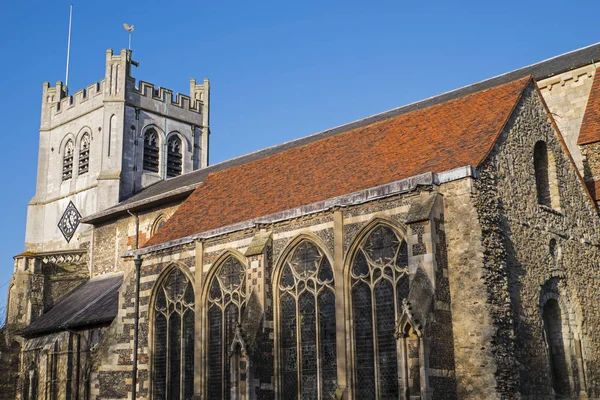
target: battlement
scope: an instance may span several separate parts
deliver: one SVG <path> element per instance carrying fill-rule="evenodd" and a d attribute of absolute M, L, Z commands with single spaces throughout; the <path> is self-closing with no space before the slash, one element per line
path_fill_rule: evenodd
<path fill-rule="evenodd" d="M 187 95 L 179 93 L 175 93 L 169 89 L 161 87 L 156 88 L 154 84 L 140 80 L 137 86 L 135 84 L 135 80 L 131 78 L 132 81 L 131 90 L 127 92 L 138 96 L 142 96 L 152 100 L 157 101 L 186 110 L 197 113 L 202 113 L 202 100 L 196 100 Z"/>
<path fill-rule="evenodd" d="M 100 95 L 102 95 L 105 81 L 103 78 L 101 81 L 89 85 L 84 89 L 80 89 L 72 95 L 67 95 L 62 82 L 58 81 L 55 87 L 50 86 L 49 82 L 44 82 L 45 102 L 51 106 L 55 113 L 57 113 L 63 110 L 79 106 L 90 99 Z M 58 98 L 55 96 L 59 95 Z"/>
<path fill-rule="evenodd" d="M 140 80 L 136 83 L 136 79 L 131 76 L 131 67 L 139 64 L 131 59 L 131 50 L 123 50 L 115 54 L 110 49 L 106 51 L 105 77 L 99 81 L 92 84 L 71 94 L 63 83 L 59 81 L 53 87 L 46 81 L 43 86 L 42 111 L 41 129 L 50 129 L 79 117 L 104 106 L 108 102 L 124 102 L 131 106 L 184 120 L 189 119 L 199 126 L 206 125 L 203 115 L 208 113 L 209 82 L 206 78 L 202 84 L 197 84 L 193 78 L 190 82 L 190 95 L 183 94 Z"/>

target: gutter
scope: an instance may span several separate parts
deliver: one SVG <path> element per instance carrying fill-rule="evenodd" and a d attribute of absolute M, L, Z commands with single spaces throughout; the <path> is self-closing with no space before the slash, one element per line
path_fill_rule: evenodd
<path fill-rule="evenodd" d="M 136 257 L 177 246 L 191 243 L 197 240 L 206 239 L 267 224 L 271 224 L 291 219 L 327 211 L 333 208 L 353 206 L 396 195 L 413 191 L 420 186 L 434 186 L 469 177 L 474 179 L 478 178 L 478 172 L 475 167 L 469 165 L 438 173 L 429 172 L 349 194 L 294 208 L 226 226 L 187 236 L 144 248 L 128 251 L 121 257 Z"/>

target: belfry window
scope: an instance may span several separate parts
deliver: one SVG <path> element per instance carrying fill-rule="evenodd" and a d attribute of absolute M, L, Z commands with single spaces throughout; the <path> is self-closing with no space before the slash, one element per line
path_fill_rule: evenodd
<path fill-rule="evenodd" d="M 153 172 L 159 172 L 159 153 L 158 136 L 157 132 L 153 129 L 149 129 L 144 136 L 143 170 Z"/>
<path fill-rule="evenodd" d="M 182 171 L 182 162 L 181 139 L 177 135 L 173 135 L 168 141 L 167 162 L 167 177 L 173 177 L 181 175 Z"/>
<path fill-rule="evenodd" d="M 208 297 L 208 341 L 207 345 L 208 357 L 208 399 L 229 399 L 231 395 L 231 372 L 229 356 L 229 349 L 233 340 L 236 326 L 239 324 L 246 305 L 246 293 L 245 266 L 236 258 L 230 255 L 220 266 L 210 282 Z"/>
<path fill-rule="evenodd" d="M 336 329 L 334 282 L 333 271 L 329 260 L 318 247 L 311 242 L 304 240 L 290 254 L 284 264 L 278 285 L 280 310 L 280 347 L 282 391 L 286 398 L 297 398 L 326 399 L 333 398 L 337 387 Z"/>
<path fill-rule="evenodd" d="M 71 179 L 73 171 L 73 165 L 74 145 L 72 140 L 68 140 L 65 146 L 64 151 L 63 158 L 62 181 L 66 180 Z"/>
<path fill-rule="evenodd" d="M 90 137 L 88 134 L 84 134 L 81 139 L 79 153 L 79 157 L 78 174 L 81 175 L 87 173 L 89 169 L 89 159 Z"/>
<path fill-rule="evenodd" d="M 152 379 L 152 398 L 157 400 L 186 399 L 192 398 L 194 393 L 194 342 L 195 338 L 194 317 L 194 294 L 193 285 L 181 269 L 173 268 L 157 287 L 154 304 L 154 345 Z"/>
<path fill-rule="evenodd" d="M 385 225 L 377 225 L 361 243 L 355 253 L 350 270 L 351 297 L 354 344 L 354 369 L 356 378 L 355 399 L 381 399 L 398 398 L 401 392 L 404 396 L 409 389 L 402 390 L 399 386 L 399 373 L 398 369 L 399 351 L 395 331 L 402 308 L 402 301 L 407 297 L 409 287 L 407 245 L 391 228 Z"/>

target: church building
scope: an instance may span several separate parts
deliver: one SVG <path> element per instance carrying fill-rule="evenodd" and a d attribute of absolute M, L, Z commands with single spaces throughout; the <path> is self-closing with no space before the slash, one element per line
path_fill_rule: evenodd
<path fill-rule="evenodd" d="M 70 96 L 62 83 L 43 85 L 36 194 L 28 204 L 25 251 L 14 257 L 14 271 L 8 294 L 6 324 L 0 335 L 0 361 L 4 364 L 0 398 L 25 400 L 350 399 L 596 399 L 600 397 L 600 82 L 595 64 L 600 58 L 599 43 L 465 87 L 305 137 L 216 164 L 209 165 L 210 82 L 191 80 L 188 96 L 132 78 L 132 51 L 107 52 L 105 78 Z"/>

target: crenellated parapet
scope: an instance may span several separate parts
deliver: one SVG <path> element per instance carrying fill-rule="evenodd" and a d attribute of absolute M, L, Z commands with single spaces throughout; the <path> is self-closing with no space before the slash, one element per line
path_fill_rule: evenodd
<path fill-rule="evenodd" d="M 179 93 L 175 93 L 169 89 L 161 87 L 155 88 L 154 84 L 140 80 L 137 87 L 132 88 L 132 94 L 145 97 L 155 101 L 159 101 L 168 105 L 181 108 L 192 112 L 201 113 L 202 111 L 202 101 L 191 100 L 190 96 Z"/>

